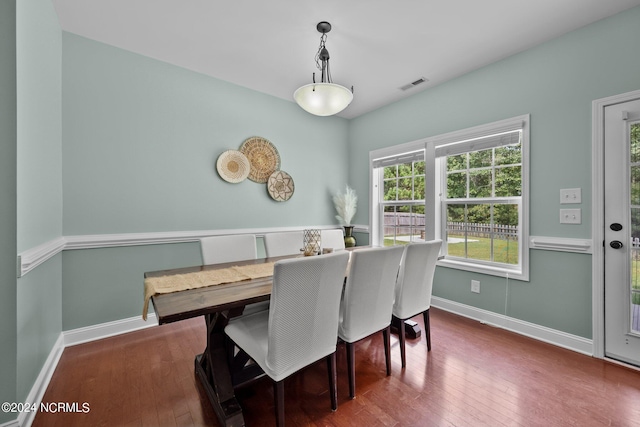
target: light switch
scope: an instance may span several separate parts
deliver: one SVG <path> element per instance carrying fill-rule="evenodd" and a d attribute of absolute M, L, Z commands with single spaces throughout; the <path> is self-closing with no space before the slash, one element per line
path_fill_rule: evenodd
<path fill-rule="evenodd" d="M 560 209 L 560 224 L 581 224 L 581 209 Z"/>
<path fill-rule="evenodd" d="M 573 188 L 569 189 L 560 189 L 560 204 L 577 204 L 581 203 L 581 188 Z"/>

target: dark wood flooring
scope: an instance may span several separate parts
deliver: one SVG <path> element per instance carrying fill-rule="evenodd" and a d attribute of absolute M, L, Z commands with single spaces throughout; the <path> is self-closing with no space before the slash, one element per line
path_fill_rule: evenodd
<path fill-rule="evenodd" d="M 407 341 L 407 369 L 401 370 L 397 337 L 392 336 L 392 376 L 386 377 L 381 333 L 356 345 L 356 399 L 349 400 L 344 346 L 338 347 L 338 410 L 331 413 L 325 360 L 285 380 L 285 413 L 288 426 L 622 426 L 640 426 L 640 372 L 550 345 L 432 308 L 432 351 L 427 354 L 424 338 Z M 88 402 L 90 410 L 86 413 L 38 413 L 32 426 L 218 426 L 216 418 L 194 374 L 194 355 L 201 352 L 205 343 L 205 322 L 199 318 L 126 334 L 65 349 L 42 402 Z M 237 392 L 248 426 L 274 425 L 273 390 L 270 380 L 264 378 Z"/>

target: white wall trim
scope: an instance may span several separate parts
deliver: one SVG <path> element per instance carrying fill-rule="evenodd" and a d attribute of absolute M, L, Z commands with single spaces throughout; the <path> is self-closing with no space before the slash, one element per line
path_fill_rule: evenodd
<path fill-rule="evenodd" d="M 68 347 L 105 338 L 156 326 L 158 325 L 157 318 L 155 313 L 149 313 L 145 322 L 141 316 L 133 317 L 86 327 L 63 332 L 64 340 L 64 346 Z"/>
<path fill-rule="evenodd" d="M 581 353 L 589 356 L 593 355 L 593 345 L 592 340 L 517 319 L 500 314 L 481 309 L 434 296 L 432 299 L 432 306 L 447 311 L 497 327 L 501 328 L 538 340 Z"/>
<path fill-rule="evenodd" d="M 62 332 L 57 340 L 27 398 L 26 402 L 39 404 L 42 399 L 63 352 L 64 348 L 142 329 L 153 327 L 158 325 L 155 313 L 150 313 L 146 322 L 139 316 L 124 319 Z M 588 355 L 592 355 L 592 341 L 584 338 L 481 309 L 433 296 L 432 303 L 434 307 L 504 329 L 564 348 Z M 21 413 L 16 420 L 0 425 L 0 427 L 23 427 L 30 426 L 36 413 Z"/>
<path fill-rule="evenodd" d="M 21 277 L 38 266 L 59 253 L 65 248 L 66 240 L 63 236 L 58 238 L 51 240 L 33 248 L 31 248 L 18 254 L 18 268 L 17 277 Z"/>
<path fill-rule="evenodd" d="M 61 333 L 55 343 L 26 399 L 23 403 L 35 404 L 39 406 L 42 401 L 43 397 L 64 350 L 64 343 L 63 334 Z M 30 426 L 35 418 L 36 412 L 21 412 L 18 416 L 16 421 L 18 426 Z"/>
<path fill-rule="evenodd" d="M 306 226 L 288 227 L 233 229 L 190 231 L 135 233 L 109 234 L 62 236 L 20 253 L 17 258 L 17 277 L 21 277 L 49 259 L 64 250 L 73 250 L 147 245 L 194 242 L 203 237 L 218 235 L 241 234 L 255 234 L 260 237 L 266 234 L 276 232 L 298 231 L 310 228 L 323 229 L 334 229 L 340 227 L 335 225 L 327 226 Z M 355 230 L 359 232 L 368 232 L 368 225 L 355 225 Z"/>
<path fill-rule="evenodd" d="M 569 252 L 584 253 L 592 253 L 592 239 L 586 239 L 564 238 L 558 237 L 536 236 L 530 236 L 529 247 L 531 249 L 541 249 L 545 250 Z"/>
<path fill-rule="evenodd" d="M 0 427 L 21 427 L 20 423 L 19 423 L 18 419 L 17 419 L 1 424 L 0 423 Z"/>

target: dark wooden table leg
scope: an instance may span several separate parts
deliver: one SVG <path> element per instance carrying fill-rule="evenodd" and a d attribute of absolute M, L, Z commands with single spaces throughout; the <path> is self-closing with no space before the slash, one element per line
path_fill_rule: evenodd
<path fill-rule="evenodd" d="M 224 329 L 227 323 L 227 318 L 219 313 L 204 315 L 207 326 L 207 346 L 203 354 L 196 356 L 195 363 L 195 371 L 206 391 L 213 408 L 221 424 L 227 427 L 241 427 L 245 425 L 241 407 L 235 397 L 232 379 L 227 358 Z"/>

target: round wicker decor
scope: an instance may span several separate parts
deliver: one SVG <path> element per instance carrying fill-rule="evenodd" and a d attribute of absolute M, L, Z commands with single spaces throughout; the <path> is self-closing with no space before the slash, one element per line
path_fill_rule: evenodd
<path fill-rule="evenodd" d="M 267 189 L 270 196 L 277 201 L 287 201 L 292 197 L 295 187 L 292 177 L 284 171 L 279 170 L 269 175 L 267 183 Z"/>
<path fill-rule="evenodd" d="M 235 150 L 227 150 L 218 157 L 216 167 L 221 178 L 230 183 L 238 183 L 246 179 L 251 171 L 250 163 L 246 156 L 240 152 Z"/>
<path fill-rule="evenodd" d="M 250 137 L 241 144 L 239 151 L 247 157 L 251 166 L 248 178 L 253 181 L 259 183 L 264 183 L 268 181 L 269 176 L 280 168 L 280 157 L 276 148 L 271 142 L 264 138 L 260 137 Z"/>

